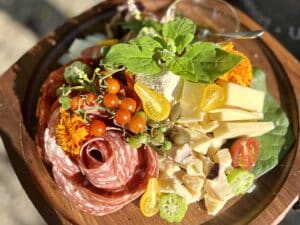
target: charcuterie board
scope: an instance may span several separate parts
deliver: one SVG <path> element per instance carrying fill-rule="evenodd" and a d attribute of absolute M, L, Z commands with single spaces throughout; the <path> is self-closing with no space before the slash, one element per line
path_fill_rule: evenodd
<path fill-rule="evenodd" d="M 51 71 L 58 67 L 57 59 L 66 50 L 73 39 L 94 32 L 104 31 L 104 24 L 116 13 L 116 6 L 122 3 L 122 1 L 110 1 L 98 5 L 79 16 L 70 20 L 38 42 L 35 46 L 19 59 L 0 79 L 0 129 L 3 140 L 12 164 L 26 192 L 46 221 L 50 224 L 133 224 L 165 224 L 158 216 L 150 218 L 143 217 L 139 212 L 138 199 L 116 213 L 100 217 L 96 217 L 82 212 L 62 194 L 56 185 L 50 172 L 41 159 L 34 143 L 34 137 L 36 130 L 35 110 L 41 85 Z M 299 197 L 300 183 L 300 158 L 298 142 L 299 130 L 299 116 L 297 104 L 297 98 L 300 88 L 300 64 L 284 47 L 269 34 L 265 34 L 261 39 L 256 40 L 240 41 L 236 43 L 248 54 L 255 66 L 263 69 L 267 75 L 268 89 L 281 105 L 289 117 L 296 140 L 292 148 L 277 167 L 259 179 L 255 191 L 241 198 L 230 202 L 226 208 L 216 217 L 209 216 L 201 210 L 201 204 L 194 204 L 189 210 L 183 224 L 275 224 L 280 221 L 287 211 Z M 147 10 L 156 13 L 163 9 L 169 1 L 165 0 L 155 4 L 151 1 L 141 1 Z M 243 13 L 239 12 L 242 29 L 249 30 L 259 29 L 259 26 Z"/>

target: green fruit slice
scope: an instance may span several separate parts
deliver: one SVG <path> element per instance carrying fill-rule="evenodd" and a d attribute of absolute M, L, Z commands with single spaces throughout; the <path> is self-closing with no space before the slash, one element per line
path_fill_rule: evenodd
<path fill-rule="evenodd" d="M 253 174 L 246 170 L 239 168 L 233 168 L 235 169 L 231 170 L 227 176 L 227 179 L 235 195 L 241 195 L 246 193 L 253 185 L 255 178 L 254 174 Z"/>
<path fill-rule="evenodd" d="M 181 222 L 184 217 L 188 207 L 186 201 L 180 196 L 176 194 L 170 193 L 172 194 L 166 194 L 162 195 L 159 201 L 159 203 L 160 217 L 171 223 L 174 222 Z"/>

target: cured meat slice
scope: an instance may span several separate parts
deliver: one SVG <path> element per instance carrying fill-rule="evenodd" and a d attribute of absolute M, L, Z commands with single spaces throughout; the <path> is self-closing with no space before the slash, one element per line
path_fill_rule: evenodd
<path fill-rule="evenodd" d="M 138 149 L 131 148 L 123 139 L 121 132 L 117 131 L 109 131 L 101 138 L 93 138 L 88 141 L 82 146 L 80 156 L 76 161 L 68 155 L 57 145 L 54 134 L 54 129 L 58 116 L 58 109 L 52 113 L 47 129 L 44 131 L 44 148 L 45 158 L 52 166 L 53 176 L 57 184 L 64 194 L 76 204 L 83 211 L 100 216 L 117 211 L 127 204 L 139 197 L 144 192 L 149 178 L 158 176 L 158 159 L 157 154 L 148 146 Z"/>
<path fill-rule="evenodd" d="M 138 163 L 138 154 L 136 149 L 131 148 L 128 144 L 124 143 L 123 139 L 118 133 L 114 132 L 109 132 L 102 138 L 95 138 L 90 140 L 84 144 L 81 150 L 81 159 L 79 163 L 81 171 L 85 174 L 91 183 L 97 187 L 107 189 L 118 189 L 124 187 L 128 181 L 132 178 L 135 168 Z"/>

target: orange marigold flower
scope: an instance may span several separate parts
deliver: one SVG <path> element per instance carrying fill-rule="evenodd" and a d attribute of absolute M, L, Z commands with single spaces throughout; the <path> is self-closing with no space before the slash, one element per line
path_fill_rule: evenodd
<path fill-rule="evenodd" d="M 65 152 L 69 153 L 70 155 L 75 156 L 79 155 L 80 149 L 84 141 L 88 138 L 89 134 L 89 132 L 87 126 L 81 116 L 77 114 L 71 114 L 64 110 L 61 110 L 59 118 L 59 120 L 55 129 L 56 139 L 57 142 Z"/>
<path fill-rule="evenodd" d="M 242 52 L 234 49 L 234 46 L 232 42 L 222 45 L 222 49 L 230 53 L 238 55 L 242 57 L 242 59 L 239 64 L 236 65 L 233 69 L 219 77 L 218 79 L 222 81 L 226 81 L 238 84 L 244 86 L 250 86 L 252 81 L 252 66 L 249 58 Z"/>

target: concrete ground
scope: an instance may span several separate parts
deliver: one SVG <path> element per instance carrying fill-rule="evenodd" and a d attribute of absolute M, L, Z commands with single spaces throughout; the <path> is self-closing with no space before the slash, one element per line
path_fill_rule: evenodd
<path fill-rule="evenodd" d="M 1 29 L 0 36 L 0 75 L 24 53 L 35 44 L 38 39 L 62 23 L 68 18 L 76 15 L 99 2 L 99 0 L 0 0 L 0 25 Z M 41 225 L 45 223 L 34 207 L 21 186 L 11 166 L 5 151 L 1 138 L 0 139 L 0 225 Z"/>

